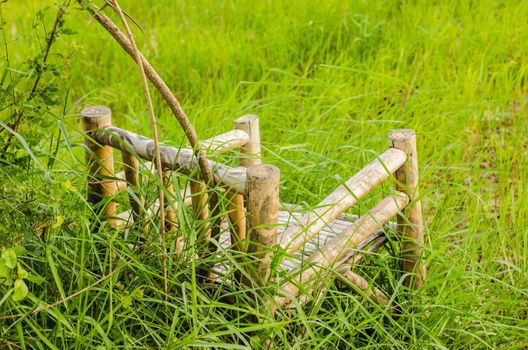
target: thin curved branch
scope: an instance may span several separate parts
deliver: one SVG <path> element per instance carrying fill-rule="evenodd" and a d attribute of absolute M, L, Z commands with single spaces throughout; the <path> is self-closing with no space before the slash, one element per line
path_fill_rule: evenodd
<path fill-rule="evenodd" d="M 200 173 L 201 179 L 205 181 L 209 187 L 214 187 L 215 184 L 210 165 L 207 163 L 205 153 L 200 147 L 197 135 L 193 127 L 183 109 L 178 101 L 167 85 L 143 55 L 139 52 L 140 57 L 147 76 L 152 83 L 157 89 L 165 100 L 182 128 L 198 160 L 200 168 Z M 106 16 L 95 10 L 95 9 L 88 0 L 77 0 L 79 4 L 84 5 L 86 9 L 107 31 L 133 59 L 136 56 L 132 45 L 124 33 Z M 213 208 L 216 204 L 216 199 L 213 192 L 211 199 L 211 205 Z"/>

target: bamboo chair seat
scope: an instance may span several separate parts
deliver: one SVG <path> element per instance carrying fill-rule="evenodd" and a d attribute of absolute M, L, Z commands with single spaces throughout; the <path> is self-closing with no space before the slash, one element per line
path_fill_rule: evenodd
<path fill-rule="evenodd" d="M 291 255 L 284 258 L 281 262 L 281 270 L 288 272 L 300 267 L 304 261 L 308 260 L 313 253 L 319 250 L 328 243 L 335 237 L 351 226 L 358 217 L 355 215 L 345 214 L 327 225 L 321 232 L 312 238 L 305 244 L 303 248 Z M 290 225 L 295 225 L 306 211 L 299 211 L 299 208 L 290 204 L 283 205 L 286 210 L 279 210 L 278 236 L 280 241 L 286 227 Z M 345 257 L 345 260 L 351 256 L 358 253 L 362 253 L 365 248 L 374 241 L 381 240 L 385 243 L 386 239 L 386 235 L 384 230 L 380 229 L 367 238 Z M 219 239 L 219 244 L 223 249 L 228 250 L 234 248 L 231 240 L 232 234 L 229 229 L 229 225 L 224 223 L 222 232 Z M 222 274 L 230 268 L 228 261 L 222 264 L 217 264 L 214 269 L 216 273 Z M 396 228 L 396 223 L 390 222 L 388 225 L 391 231 Z M 281 244 L 288 244 L 286 241 Z"/>

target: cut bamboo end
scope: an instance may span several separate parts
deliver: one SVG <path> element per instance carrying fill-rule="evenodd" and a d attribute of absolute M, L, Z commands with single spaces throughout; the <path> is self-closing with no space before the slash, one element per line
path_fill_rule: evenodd
<path fill-rule="evenodd" d="M 271 165 L 260 164 L 252 166 L 247 169 L 247 208 L 249 215 L 247 218 L 247 230 L 249 233 L 249 243 L 247 251 L 255 260 L 254 265 L 250 267 L 248 272 L 254 281 L 262 285 L 266 283 L 270 275 L 270 266 L 273 256 L 271 248 L 277 244 L 279 201 L 280 172 L 278 168 Z"/>
<path fill-rule="evenodd" d="M 402 129 L 389 132 L 389 140 L 392 147 L 400 150 L 406 153 L 407 157 L 407 161 L 395 174 L 397 182 L 397 189 L 407 194 L 411 200 L 411 204 L 403 211 L 403 215 L 398 216 L 398 231 L 401 235 L 403 244 L 402 251 L 402 271 L 407 274 L 404 280 L 404 284 L 409 287 L 418 288 L 422 285 L 426 275 L 426 268 L 422 261 L 424 237 L 422 213 L 421 203 L 419 199 L 419 190 L 418 186 L 419 180 L 418 158 L 416 142 L 416 135 L 414 131 L 409 129 Z"/>
<path fill-rule="evenodd" d="M 113 180 L 114 176 L 114 169 L 113 152 L 111 147 L 100 145 L 92 141 L 92 131 L 102 128 L 107 127 L 111 125 L 111 111 L 108 107 L 102 106 L 86 107 L 81 112 L 84 133 L 87 135 L 84 142 L 91 152 L 86 152 L 85 158 L 89 168 L 88 191 L 88 201 L 94 205 L 105 199 L 109 200 L 103 210 L 103 214 L 108 217 L 114 217 L 116 213 L 116 203 L 110 200 L 117 192 L 116 182 Z M 116 219 L 109 219 L 108 223 L 113 226 L 117 225 Z"/>
<path fill-rule="evenodd" d="M 261 163 L 260 159 L 261 149 L 260 132 L 259 125 L 259 118 L 255 115 L 251 114 L 249 115 L 245 115 L 239 118 L 234 121 L 235 129 L 241 130 L 245 132 L 248 136 L 248 141 L 242 148 L 242 155 L 240 161 L 240 166 L 248 167 L 259 164 Z"/>
<path fill-rule="evenodd" d="M 85 108 L 81 111 L 81 115 L 83 124 L 83 128 L 85 132 L 90 132 L 94 130 L 106 127 L 111 125 L 111 111 L 109 107 L 103 106 L 90 106 Z"/>
<path fill-rule="evenodd" d="M 410 198 L 405 194 L 400 192 L 386 197 L 367 214 L 357 219 L 354 223 L 311 256 L 307 263 L 307 267 L 293 270 L 286 279 L 287 282 L 279 289 L 282 296 L 276 297 L 275 301 L 278 306 L 283 306 L 291 302 L 293 297 L 297 297 L 302 290 L 311 291 L 316 276 L 328 268 L 337 269 L 346 259 L 348 254 L 370 235 L 387 222 L 408 204 Z"/>
<path fill-rule="evenodd" d="M 326 226 L 340 215 L 350 208 L 359 200 L 365 196 L 376 186 L 381 183 L 389 177 L 406 162 L 407 157 L 406 153 L 398 149 L 392 148 L 385 152 L 377 159 L 364 168 L 354 176 L 347 180 L 345 184 L 338 187 L 327 197 L 317 205 L 316 209 L 302 217 L 299 222 L 286 228 L 281 238 L 281 246 L 287 249 L 288 254 L 293 254 L 303 246 Z"/>

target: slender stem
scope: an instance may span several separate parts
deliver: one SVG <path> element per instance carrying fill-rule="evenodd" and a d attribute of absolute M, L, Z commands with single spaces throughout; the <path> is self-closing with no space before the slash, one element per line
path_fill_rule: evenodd
<path fill-rule="evenodd" d="M 77 0 L 79 4 L 83 5 L 92 16 L 120 45 L 131 57 L 137 60 L 137 54 L 140 58 L 146 75 L 165 100 L 184 132 L 193 150 L 198 162 L 200 173 L 198 180 L 202 180 L 210 188 L 215 188 L 215 181 L 210 164 L 207 160 L 205 153 L 199 143 L 196 132 L 180 104 L 168 86 L 154 69 L 144 56 L 139 51 L 135 50 L 127 36 L 113 23 L 111 19 L 96 10 L 92 3 L 88 0 Z M 218 238 L 220 232 L 220 228 L 218 222 L 220 215 L 220 207 L 218 204 L 218 196 L 215 191 L 211 191 L 209 198 L 209 205 L 211 209 L 211 233 L 212 237 Z M 111 1 L 106 2 L 112 7 Z"/>
<path fill-rule="evenodd" d="M 50 52 L 51 47 L 55 38 L 57 31 L 58 25 L 63 16 L 64 12 L 62 8 L 69 5 L 71 0 L 65 0 L 62 6 L 60 6 L 58 11 L 51 31 L 48 38 L 43 59 L 43 62 L 46 63 Z M 30 93 L 29 99 L 32 98 L 36 91 L 42 75 L 41 71 L 37 76 Z"/>
<path fill-rule="evenodd" d="M 43 63 L 46 63 L 54 40 L 56 36 L 58 25 L 64 13 L 62 6 L 68 6 L 71 0 L 65 0 L 62 5 L 57 12 L 54 24 L 48 38 L 45 50 L 43 59 Z M 29 101 L 33 98 L 37 90 L 43 72 L 41 71 L 37 72 L 37 75 L 29 95 L 28 100 Z M 15 121 L 9 126 L 16 132 L 24 115 L 22 111 L 21 111 L 16 114 Z M 10 146 L 13 134 L 9 134 L 7 141 L 4 147 L 4 153 L 8 148 Z M 7 42 L 8 41 L 4 40 L 6 47 L 6 55 L 7 53 Z M 4 34 L 4 38 L 5 40 L 5 32 Z M 0 132 L 4 130 L 2 129 Z"/>
<path fill-rule="evenodd" d="M 200 167 L 201 179 L 210 187 L 214 187 L 215 183 L 211 168 L 206 158 L 205 153 L 201 148 L 198 142 L 198 138 L 194 128 L 188 118 L 180 104 L 167 85 L 142 54 L 139 52 L 146 75 L 157 89 L 165 100 L 182 128 L 188 140 L 196 155 Z M 135 52 L 132 45 L 123 32 L 106 16 L 96 11 L 91 6 L 87 6 L 87 11 L 91 14 L 120 45 L 129 55 L 135 58 Z M 217 206 L 217 196 L 213 190 L 210 197 L 210 204 L 214 211 Z M 91 3 L 86 0 L 76 0 L 83 6 Z"/>
<path fill-rule="evenodd" d="M 155 152 L 155 162 L 159 179 L 158 187 L 158 191 L 160 214 L 160 232 L 161 236 L 163 287 L 166 295 L 168 295 L 168 276 L 167 272 L 166 239 L 164 202 L 163 185 L 163 171 L 161 161 L 160 149 L 157 125 L 154 109 L 143 62 L 140 54 L 134 39 L 133 34 L 123 13 L 119 5 L 117 0 L 113 0 L 114 9 L 119 16 L 122 23 L 125 29 L 134 53 L 135 59 L 139 67 L 150 116 L 153 132 L 153 136 Z"/>

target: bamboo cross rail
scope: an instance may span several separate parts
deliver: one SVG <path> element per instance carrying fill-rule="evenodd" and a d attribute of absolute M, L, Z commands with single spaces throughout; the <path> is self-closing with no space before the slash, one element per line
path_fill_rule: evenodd
<path fill-rule="evenodd" d="M 211 154 L 219 154 L 233 150 L 239 150 L 238 166 L 234 167 L 207 159 L 218 186 L 217 192 L 225 196 L 226 211 L 220 236 L 212 236 L 210 227 L 211 211 L 208 190 L 205 183 L 194 178 L 189 181 L 189 187 L 180 193 L 173 193 L 173 173 L 192 175 L 198 170 L 198 162 L 192 149 L 160 145 L 160 158 L 163 169 L 166 207 L 160 209 L 158 201 L 146 208 L 141 190 L 140 165 L 148 168 L 154 157 L 154 140 L 111 125 L 111 112 L 107 107 L 88 107 L 81 112 L 85 131 L 86 159 L 90 174 L 88 181 L 88 200 L 96 205 L 111 225 L 128 225 L 132 222 L 141 225 L 158 210 L 166 210 L 166 227 L 177 236 L 176 254 L 180 255 L 186 242 L 178 233 L 177 213 L 181 204 L 192 207 L 201 225 L 196 231 L 196 240 L 210 247 L 198 252 L 195 259 L 206 258 L 217 250 L 212 248 L 219 243 L 223 248 L 237 250 L 240 254 L 234 259 L 226 259 L 212 268 L 218 279 L 230 269 L 229 263 L 235 260 L 241 268 L 233 273 L 234 279 L 247 285 L 261 287 L 269 285 L 270 281 L 279 286 L 269 305 L 272 310 L 290 305 L 295 299 L 301 305 L 310 300 L 310 294 L 325 287 L 327 279 L 337 277 L 356 287 L 377 303 L 389 304 L 390 300 L 383 291 L 352 270 L 363 258 L 363 248 L 368 254 L 378 250 L 388 241 L 386 230 L 395 232 L 402 245 L 400 254 L 404 284 L 411 288 L 418 288 L 423 284 L 426 272 L 423 257 L 424 231 L 418 186 L 418 163 L 415 132 L 406 129 L 393 131 L 389 135 L 390 147 L 373 161 L 334 190 L 313 209 L 303 211 L 297 206 L 281 206 L 279 200 L 280 172 L 278 168 L 261 162 L 259 119 L 254 115 L 247 115 L 235 120 L 234 129 L 199 143 L 201 148 Z M 391 178 L 395 181 L 395 190 L 362 216 L 345 214 L 378 185 Z M 129 195 L 130 209 L 118 214 L 114 196 L 126 190 Z M 278 281 L 271 266 L 276 251 L 282 251 L 279 269 L 286 271 Z M 124 170 L 115 176 L 112 149 L 121 151 Z M 177 203 L 173 200 L 177 194 L 182 198 Z M 396 215 L 397 223 L 388 222 Z"/>

